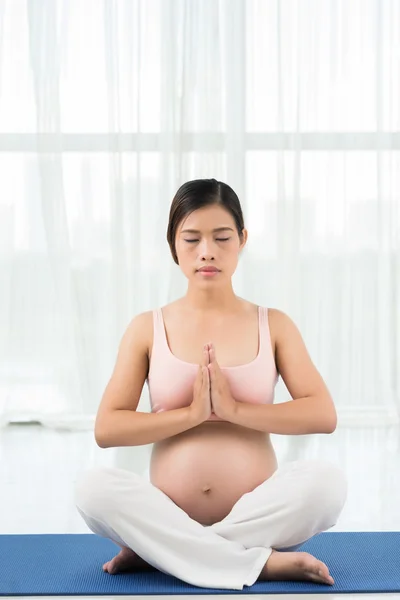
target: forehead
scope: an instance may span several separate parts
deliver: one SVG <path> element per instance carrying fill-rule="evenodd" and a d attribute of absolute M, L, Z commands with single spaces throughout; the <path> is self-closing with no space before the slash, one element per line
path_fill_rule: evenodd
<path fill-rule="evenodd" d="M 194 211 L 184 218 L 179 226 L 179 230 L 188 229 L 195 229 L 199 230 L 206 229 L 212 229 L 222 227 L 230 227 L 234 228 L 235 224 L 234 220 L 230 212 L 220 205 L 210 205 Z"/>

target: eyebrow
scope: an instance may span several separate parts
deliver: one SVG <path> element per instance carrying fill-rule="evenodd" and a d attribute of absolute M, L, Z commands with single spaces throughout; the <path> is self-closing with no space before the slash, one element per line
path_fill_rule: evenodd
<path fill-rule="evenodd" d="M 220 227 L 212 230 L 213 232 L 230 231 L 234 231 L 232 228 L 228 227 Z M 199 230 L 191 229 L 184 229 L 186 230 L 182 230 L 181 233 L 194 233 L 192 234 L 200 233 L 200 231 Z"/>

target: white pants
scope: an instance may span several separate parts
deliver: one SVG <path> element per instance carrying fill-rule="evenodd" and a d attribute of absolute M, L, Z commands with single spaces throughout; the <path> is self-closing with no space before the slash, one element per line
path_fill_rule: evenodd
<path fill-rule="evenodd" d="M 346 500 L 347 485 L 343 472 L 332 464 L 314 460 L 303 460 L 288 463 L 279 468 L 271 477 L 250 492 L 243 495 L 224 519 L 210 526 L 205 526 L 192 519 L 165 494 L 143 477 L 127 470 L 103 467 L 83 472 L 78 478 L 75 491 L 76 507 L 93 533 L 110 539 L 119 545 L 129 547 L 151 565 L 190 584 L 201 587 L 242 590 L 244 586 L 251 586 L 258 578 L 273 549 L 282 550 L 294 550 L 311 537 L 334 526 Z"/>

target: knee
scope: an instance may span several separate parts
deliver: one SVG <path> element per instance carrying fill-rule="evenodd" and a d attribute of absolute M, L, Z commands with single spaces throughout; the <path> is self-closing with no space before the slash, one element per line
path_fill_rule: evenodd
<path fill-rule="evenodd" d="M 337 466 L 328 462 L 317 460 L 312 461 L 304 461 L 306 470 L 308 475 L 305 479 L 305 492 L 302 496 L 302 501 L 307 503 L 314 510 L 319 513 L 324 513 L 329 524 L 327 527 L 332 527 L 336 522 L 344 506 L 347 496 L 347 481 L 345 473 Z"/>
<path fill-rule="evenodd" d="M 104 513 L 104 511 L 111 508 L 114 496 L 115 486 L 113 481 L 115 469 L 107 467 L 97 467 L 85 471 L 79 474 L 75 482 L 74 495 L 74 499 L 76 507 L 89 516 L 93 516 Z"/>

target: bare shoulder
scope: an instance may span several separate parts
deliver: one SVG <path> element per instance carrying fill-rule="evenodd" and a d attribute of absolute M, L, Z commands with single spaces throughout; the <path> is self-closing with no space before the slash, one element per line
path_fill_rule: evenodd
<path fill-rule="evenodd" d="M 293 398 L 307 396 L 317 395 L 326 398 L 330 397 L 329 392 L 325 383 L 313 362 L 299 329 L 291 317 L 284 312 L 272 307 L 269 311 L 269 320 L 271 331 L 275 341 L 275 357 L 278 370 Z"/>
<path fill-rule="evenodd" d="M 298 342 L 301 337 L 300 331 L 293 320 L 288 314 L 281 310 L 276 308 L 268 308 L 268 320 L 270 332 L 271 342 L 273 348 L 276 361 L 279 361 L 278 351 L 284 344 L 290 343 L 290 340 L 296 337 Z"/>
<path fill-rule="evenodd" d="M 277 338 L 291 329 L 296 328 L 297 327 L 292 318 L 288 314 L 281 310 L 276 308 L 268 308 L 268 314 L 269 324 Z"/>
<path fill-rule="evenodd" d="M 134 316 L 129 323 L 126 329 L 124 336 L 127 342 L 131 342 L 140 345 L 141 349 L 146 351 L 147 355 L 151 346 L 153 334 L 153 311 L 145 311 Z"/>
<path fill-rule="evenodd" d="M 101 400 L 97 415 L 95 428 L 96 434 L 96 439 L 101 439 L 108 426 L 110 412 L 117 410 L 131 410 L 136 411 L 144 383 L 148 373 L 148 343 L 152 319 L 151 320 L 151 311 L 135 315 L 128 324 L 122 336 L 119 346 L 114 368 Z"/>

